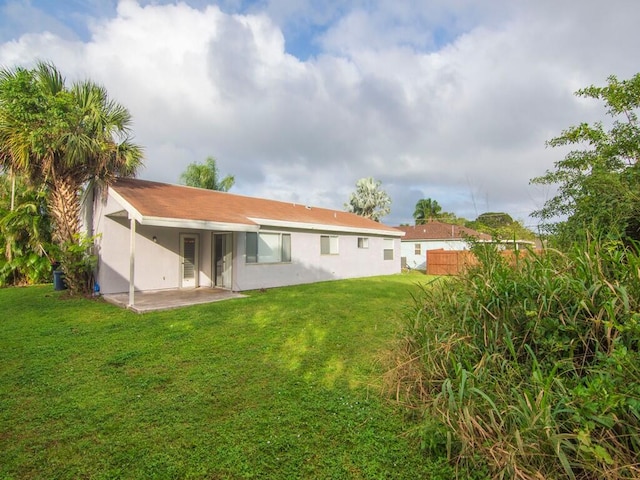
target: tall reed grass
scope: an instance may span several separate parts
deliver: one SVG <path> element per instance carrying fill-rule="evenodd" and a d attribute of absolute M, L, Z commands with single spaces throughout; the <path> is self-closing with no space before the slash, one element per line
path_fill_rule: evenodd
<path fill-rule="evenodd" d="M 616 242 L 592 242 L 574 247 L 569 253 L 552 250 L 516 257 L 515 265 L 507 263 L 495 250 L 477 245 L 472 248 L 481 262 L 457 278 L 440 278 L 421 290 L 406 318 L 405 329 L 388 382 L 398 400 L 424 414 L 422 427 L 416 431 L 426 449 L 446 449 L 452 461 L 487 466 L 493 478 L 538 479 L 617 479 L 640 478 L 640 263 L 638 253 Z"/>

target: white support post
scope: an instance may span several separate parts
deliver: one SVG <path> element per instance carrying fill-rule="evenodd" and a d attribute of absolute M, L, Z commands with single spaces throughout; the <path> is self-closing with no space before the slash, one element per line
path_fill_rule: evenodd
<path fill-rule="evenodd" d="M 135 248 L 136 226 L 136 221 L 133 217 L 130 220 L 130 258 L 129 281 L 129 301 L 128 306 L 131 307 L 134 305 L 135 275 Z"/>

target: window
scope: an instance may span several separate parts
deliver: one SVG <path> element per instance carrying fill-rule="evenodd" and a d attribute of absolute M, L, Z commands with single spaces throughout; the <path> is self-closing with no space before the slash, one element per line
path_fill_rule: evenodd
<path fill-rule="evenodd" d="M 369 247 L 369 239 L 365 237 L 358 237 L 357 242 L 357 244 L 358 248 L 363 249 L 368 249 Z"/>
<path fill-rule="evenodd" d="M 282 263 L 291 261 L 291 234 L 269 233 L 264 233 L 246 232 L 246 263 Z"/>
<path fill-rule="evenodd" d="M 394 254 L 394 240 L 392 239 L 384 239 L 384 251 L 383 256 L 384 260 L 393 260 Z"/>
<path fill-rule="evenodd" d="M 291 262 L 291 234 L 281 234 L 281 262 Z"/>
<path fill-rule="evenodd" d="M 415 249 L 414 251 L 415 255 L 421 255 L 421 244 L 417 243 L 415 245 Z"/>
<path fill-rule="evenodd" d="M 338 236 L 333 236 L 323 235 L 320 237 L 321 243 L 321 255 L 338 255 Z"/>

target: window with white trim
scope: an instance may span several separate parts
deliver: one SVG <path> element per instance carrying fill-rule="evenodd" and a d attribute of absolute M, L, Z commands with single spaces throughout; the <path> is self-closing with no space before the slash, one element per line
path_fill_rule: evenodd
<path fill-rule="evenodd" d="M 246 232 L 246 263 L 287 263 L 291 261 L 291 234 L 256 232 Z"/>
<path fill-rule="evenodd" d="M 384 239 L 384 245 L 383 256 L 384 260 L 393 260 L 394 256 L 394 239 Z"/>
<path fill-rule="evenodd" d="M 417 255 L 421 255 L 421 245 L 420 243 L 416 243 L 415 245 L 414 254 Z"/>
<path fill-rule="evenodd" d="M 320 239 L 321 253 L 323 255 L 338 255 L 338 236 L 321 235 Z"/>
<path fill-rule="evenodd" d="M 369 238 L 365 237 L 358 237 L 357 242 L 357 247 L 360 249 L 368 249 L 369 247 Z"/>

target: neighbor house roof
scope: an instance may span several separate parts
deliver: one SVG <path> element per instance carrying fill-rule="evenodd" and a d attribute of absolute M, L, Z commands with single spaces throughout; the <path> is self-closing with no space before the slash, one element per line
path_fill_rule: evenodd
<path fill-rule="evenodd" d="M 142 224 L 150 225 L 213 229 L 224 229 L 234 231 L 257 231 L 262 226 L 268 226 L 286 228 L 297 228 L 397 236 L 404 235 L 400 230 L 348 212 L 308 206 L 299 203 L 276 201 L 210 190 L 135 179 L 118 179 L 110 188 L 110 193 L 124 208 L 130 216 Z"/>
<path fill-rule="evenodd" d="M 480 240 L 491 241 L 491 236 L 466 227 L 437 221 L 430 221 L 424 224 L 412 226 L 401 226 L 395 227 L 406 233 L 402 240 L 403 241 L 436 240 L 463 240 L 468 237 L 474 237 Z"/>

